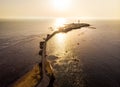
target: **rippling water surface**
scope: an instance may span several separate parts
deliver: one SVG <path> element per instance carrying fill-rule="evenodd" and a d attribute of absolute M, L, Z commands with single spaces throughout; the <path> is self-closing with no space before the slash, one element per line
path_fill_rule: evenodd
<path fill-rule="evenodd" d="M 101 21 L 97 22 L 91 22 L 96 28 L 97 29 L 92 29 L 84 28 L 80 30 L 76 30 L 68 33 L 66 34 L 60 33 L 62 34 L 58 34 L 48 42 L 48 54 L 51 55 L 48 59 L 50 60 L 53 67 L 55 73 L 56 79 L 55 83 L 61 87 L 119 87 L 120 85 L 120 68 L 119 70 L 120 64 L 120 21 L 107 21 L 99 22 Z"/>
<path fill-rule="evenodd" d="M 47 51 L 48 59 L 51 63 L 55 73 L 56 81 L 55 79 L 55 84 L 59 87 L 120 87 L 120 68 L 119 70 L 120 64 L 120 21 L 116 20 L 112 20 L 104 21 L 106 20 L 92 21 L 85 20 L 82 22 L 86 22 L 89 23 L 95 27 L 97 29 L 83 28 L 79 30 L 70 31 L 69 33 L 61 33 L 54 36 L 47 44 Z M 15 21 L 9 22 L 11 21 L 0 22 L 0 72 L 0 83 L 0 87 L 4 87 L 13 82 L 18 78 L 25 73 L 30 70 L 33 65 L 41 60 L 41 58 L 38 54 L 39 50 L 39 42 L 45 37 L 47 33 L 53 32 L 49 30 L 48 27 L 53 26 L 57 27 L 60 24 L 67 22 L 63 19 L 59 19 L 55 21 L 53 20 L 28 21 Z"/>

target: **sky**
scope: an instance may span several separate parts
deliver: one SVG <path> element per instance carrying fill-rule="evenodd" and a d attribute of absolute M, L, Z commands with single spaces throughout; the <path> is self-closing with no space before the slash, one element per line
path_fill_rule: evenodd
<path fill-rule="evenodd" d="M 76 17 L 91 18 L 95 18 L 112 19 L 120 19 L 120 0 L 0 0 L 0 18 L 31 18 L 48 17 Z"/>

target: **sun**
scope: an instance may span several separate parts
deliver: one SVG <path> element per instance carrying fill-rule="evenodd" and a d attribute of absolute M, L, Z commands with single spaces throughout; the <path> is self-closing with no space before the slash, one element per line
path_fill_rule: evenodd
<path fill-rule="evenodd" d="M 53 0 L 53 6 L 56 10 L 60 11 L 64 11 L 69 9 L 70 8 L 71 0 Z"/>

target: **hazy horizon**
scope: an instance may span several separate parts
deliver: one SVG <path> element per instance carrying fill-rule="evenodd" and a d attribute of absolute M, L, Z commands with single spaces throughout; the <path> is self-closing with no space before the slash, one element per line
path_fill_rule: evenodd
<path fill-rule="evenodd" d="M 0 21 L 9 20 L 7 21 L 12 20 L 10 21 L 14 20 L 12 21 L 16 20 L 20 21 L 18 20 L 46 20 L 51 19 L 52 20 L 61 18 L 65 19 L 78 20 L 120 20 L 120 18 L 95 18 L 91 17 L 87 18 L 88 17 L 84 18 L 86 17 L 12 17 L 8 18 L 0 18 Z"/>
<path fill-rule="evenodd" d="M 120 1 L 118 0 L 89 0 L 91 1 L 85 0 L 54 0 L 50 0 L 44 1 L 46 0 L 35 0 L 37 1 L 31 0 L 25 0 L 27 1 L 22 0 L 18 1 L 20 0 L 0 0 L 0 19 L 30 19 L 37 18 L 35 19 L 44 18 L 55 18 L 59 17 L 68 18 L 73 18 L 78 17 L 87 19 L 120 19 L 120 10 L 119 12 L 120 6 Z"/>

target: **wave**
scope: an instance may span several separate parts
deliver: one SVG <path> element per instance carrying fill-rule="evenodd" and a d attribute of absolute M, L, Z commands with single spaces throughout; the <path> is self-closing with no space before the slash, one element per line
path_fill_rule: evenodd
<path fill-rule="evenodd" d="M 37 38 L 41 39 L 46 35 L 42 34 L 39 34 L 35 35 L 24 36 L 14 37 L 16 36 L 12 37 L 4 37 L 0 38 L 0 50 L 6 49 L 6 48 L 17 45 L 18 44 L 22 44 L 26 43 L 30 41 L 32 41 Z"/>

